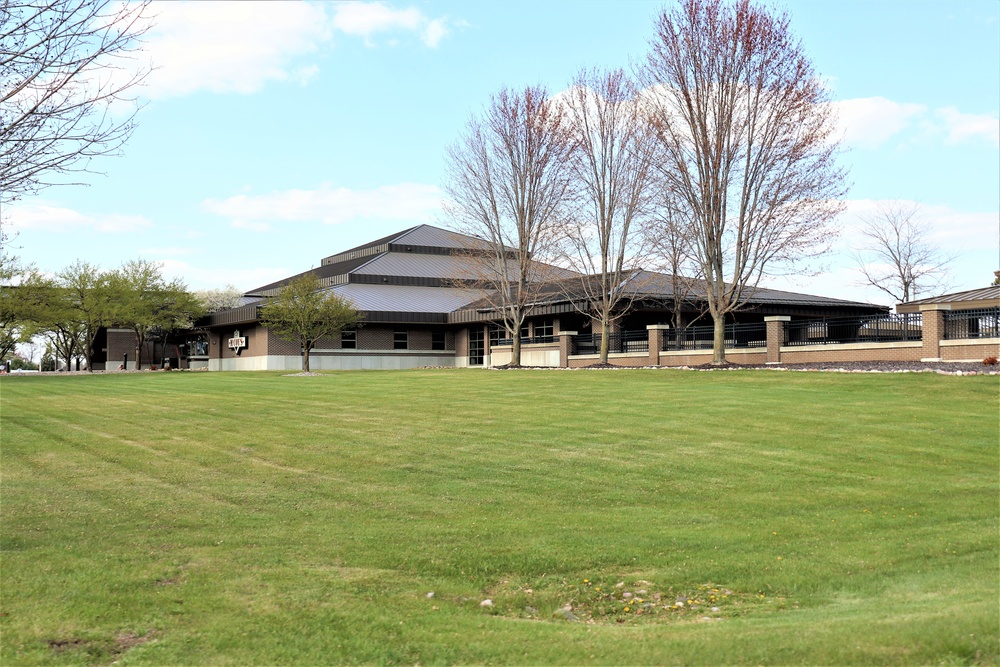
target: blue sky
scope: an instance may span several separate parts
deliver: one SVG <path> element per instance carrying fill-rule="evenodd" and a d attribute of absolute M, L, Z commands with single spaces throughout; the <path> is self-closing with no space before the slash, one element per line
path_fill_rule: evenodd
<path fill-rule="evenodd" d="M 136 256 L 163 262 L 165 274 L 182 277 L 193 290 L 234 284 L 243 291 L 318 265 L 320 258 L 419 223 L 445 224 L 439 206 L 447 147 L 459 137 L 464 125 L 500 87 L 540 83 L 557 93 L 581 67 L 624 67 L 643 58 L 662 2 L 616 2 L 214 3 L 153 3 L 157 24 L 148 35 L 144 55 L 157 66 L 140 93 L 146 103 L 124 157 L 105 158 L 93 165 L 104 174 L 86 176 L 87 185 L 51 188 L 8 207 L 22 257 L 46 271 L 57 271 L 80 257 L 110 269 Z M 848 252 L 860 245 L 857 219 L 883 201 L 915 202 L 935 244 L 956 257 L 951 274 L 954 290 L 988 285 L 1000 261 L 1000 4 L 996 0 L 964 2 L 818 1 L 771 4 L 790 13 L 793 28 L 837 101 L 852 184 L 838 227 L 841 233 L 816 275 L 771 278 L 774 287 L 888 304 L 875 290 L 854 285 L 860 279 Z"/>

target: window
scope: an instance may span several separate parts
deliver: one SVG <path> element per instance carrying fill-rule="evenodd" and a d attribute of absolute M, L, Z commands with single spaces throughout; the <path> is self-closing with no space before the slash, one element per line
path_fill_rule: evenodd
<path fill-rule="evenodd" d="M 529 325 L 528 323 L 524 323 L 520 330 L 520 337 L 522 341 L 526 339 L 530 338 Z"/>
<path fill-rule="evenodd" d="M 431 336 L 431 350 L 446 350 L 446 343 L 445 332 L 442 330 L 433 330 Z"/>
<path fill-rule="evenodd" d="M 469 329 L 469 366 L 481 366 L 484 362 L 484 345 L 483 330 L 477 327 Z"/>
<path fill-rule="evenodd" d="M 408 330 L 403 329 L 394 331 L 394 341 L 393 348 L 398 350 L 401 349 L 403 350 L 408 349 Z"/>
<path fill-rule="evenodd" d="M 493 347 L 499 345 L 501 340 L 509 338 L 508 337 L 505 327 L 494 323 L 489 325 L 489 338 L 490 346 Z"/>
<path fill-rule="evenodd" d="M 346 349 L 357 349 L 357 330 L 341 331 L 341 348 Z"/>
<path fill-rule="evenodd" d="M 554 327 L 552 319 L 545 319 L 539 321 L 534 324 L 534 336 L 537 342 L 551 342 L 553 338 Z"/>

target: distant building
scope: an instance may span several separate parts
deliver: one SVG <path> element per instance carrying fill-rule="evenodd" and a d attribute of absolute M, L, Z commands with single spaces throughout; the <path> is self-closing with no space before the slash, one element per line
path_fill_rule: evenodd
<path fill-rule="evenodd" d="M 364 326 L 320 342 L 310 355 L 312 369 L 397 369 L 424 366 L 484 366 L 504 364 L 510 359 L 509 337 L 469 259 L 470 251 L 483 246 L 484 241 L 428 225 L 420 225 L 322 259 L 315 272 L 324 287 L 348 299 L 364 314 Z M 246 292 L 243 306 L 214 313 L 201 322 L 200 331 L 187 334 L 163 355 L 182 367 L 206 367 L 210 370 L 298 370 L 301 366 L 299 345 L 275 336 L 259 323 L 259 310 L 266 300 L 296 275 Z M 553 279 L 533 308 L 522 332 L 522 364 L 545 366 L 593 364 L 593 334 L 599 333 L 599 325 L 578 310 L 583 294 L 579 284 L 585 277 L 551 266 Z M 671 276 L 643 271 L 632 277 L 637 295 L 629 311 L 616 323 L 615 360 L 625 365 L 645 365 L 645 361 L 691 363 L 685 352 L 712 347 L 710 341 L 691 329 L 675 339 L 670 327 L 673 300 Z M 760 288 L 751 295 L 745 309 L 732 315 L 732 344 L 747 355 L 763 355 L 766 344 L 765 319 L 774 315 L 786 321 L 883 315 L 889 308 L 870 304 Z M 705 310 L 694 289 L 682 306 L 685 323 L 693 320 Z M 662 345 L 665 356 L 649 353 L 650 331 Z M 710 319 L 702 318 L 701 324 L 710 325 Z M 111 361 L 121 356 L 109 353 Z"/>

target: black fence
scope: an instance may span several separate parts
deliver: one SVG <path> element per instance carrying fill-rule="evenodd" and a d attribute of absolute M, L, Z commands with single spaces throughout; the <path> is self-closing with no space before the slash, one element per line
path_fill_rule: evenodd
<path fill-rule="evenodd" d="M 535 344 L 550 344 L 557 341 L 557 337 L 552 335 L 548 336 L 522 337 L 521 342 L 522 345 Z M 494 345 L 504 346 L 513 344 L 513 338 L 501 338 Z"/>
<path fill-rule="evenodd" d="M 1000 337 L 1000 307 L 952 311 L 944 311 L 944 339 L 972 339 Z"/>
<path fill-rule="evenodd" d="M 609 334 L 609 353 L 648 352 L 648 332 L 644 330 L 636 330 L 632 331 L 625 331 L 613 332 Z M 573 337 L 573 354 L 583 355 L 600 353 L 602 335 L 598 333 L 593 334 L 582 334 Z"/>
<path fill-rule="evenodd" d="M 905 313 L 846 318 L 842 318 L 788 322 L 787 339 L 784 344 L 791 346 L 862 343 L 922 341 L 922 318 L 920 313 Z"/>
<path fill-rule="evenodd" d="M 708 325 L 663 331 L 662 351 L 695 350 L 712 349 L 714 341 L 714 326 Z M 731 349 L 748 348 L 767 348 L 766 323 L 762 322 L 730 324 L 725 326 L 725 348 Z"/>

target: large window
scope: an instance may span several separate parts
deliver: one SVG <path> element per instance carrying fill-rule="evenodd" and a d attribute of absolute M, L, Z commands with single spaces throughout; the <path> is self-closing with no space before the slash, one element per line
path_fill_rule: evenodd
<path fill-rule="evenodd" d="M 346 349 L 357 349 L 357 330 L 345 331 L 347 330 L 341 332 L 341 348 Z"/>
<path fill-rule="evenodd" d="M 393 349 L 402 350 L 408 349 L 408 330 L 404 329 L 398 329 L 394 331 L 394 336 Z"/>
<path fill-rule="evenodd" d="M 442 351 L 446 349 L 446 341 L 445 332 L 442 330 L 433 330 L 431 334 L 431 349 L 437 351 Z"/>
<path fill-rule="evenodd" d="M 501 340 L 508 338 L 505 327 L 499 324 L 492 323 L 489 325 L 489 336 L 490 346 L 493 347 L 499 345 Z"/>
<path fill-rule="evenodd" d="M 469 366 L 481 366 L 484 362 L 484 330 L 478 327 L 469 328 Z"/>

